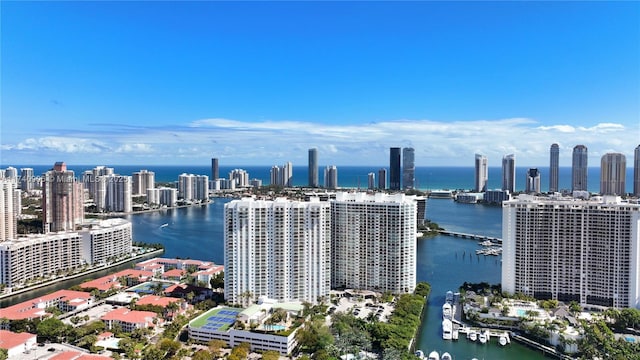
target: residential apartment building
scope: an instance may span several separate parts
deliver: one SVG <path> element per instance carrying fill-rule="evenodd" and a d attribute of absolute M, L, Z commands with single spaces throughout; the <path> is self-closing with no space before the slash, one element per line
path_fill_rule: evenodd
<path fill-rule="evenodd" d="M 639 145 L 635 148 L 634 152 L 634 156 L 633 189 L 633 195 L 637 197 L 640 197 L 640 145 Z"/>
<path fill-rule="evenodd" d="M 162 323 L 162 318 L 158 316 L 155 312 L 130 310 L 126 307 L 122 307 L 111 311 L 101 317 L 101 319 L 105 324 L 108 329 L 112 329 L 116 324 L 119 325 L 124 332 L 132 332 L 137 329 L 142 329 L 155 326 Z"/>
<path fill-rule="evenodd" d="M 549 192 L 553 193 L 559 191 L 559 145 L 555 143 L 550 146 L 550 156 L 549 179 Z"/>
<path fill-rule="evenodd" d="M 59 274 L 82 266 L 86 264 L 97 264 L 106 262 L 109 258 L 123 256 L 132 252 L 131 222 L 123 219 L 109 219 L 111 220 L 93 221 L 88 222 L 82 230 L 28 236 L 7 241 L 0 242 L 0 282 L 10 287 L 22 285 L 27 281 L 36 278 Z"/>
<path fill-rule="evenodd" d="M 515 160 L 515 154 L 510 154 L 504 156 L 502 160 L 502 190 L 507 190 L 512 194 L 515 190 L 515 182 L 516 178 L 515 175 L 516 171 Z"/>
<path fill-rule="evenodd" d="M 387 188 L 387 172 L 386 168 L 382 168 L 378 170 L 378 189 L 379 189 L 383 190 Z"/>
<path fill-rule="evenodd" d="M 308 187 L 319 187 L 318 166 L 318 152 L 317 148 L 312 148 L 308 150 Z"/>
<path fill-rule="evenodd" d="M 282 166 L 275 166 L 275 165 L 271 168 L 270 175 L 270 184 L 273 185 L 283 187 L 289 187 L 293 186 L 293 166 L 291 162 L 288 162 Z"/>
<path fill-rule="evenodd" d="M 536 168 L 529 168 L 526 173 L 525 192 L 529 194 L 532 193 L 541 193 L 541 176 L 540 171 Z"/>
<path fill-rule="evenodd" d="M 147 189 L 153 189 L 155 186 L 155 174 L 153 171 L 143 170 L 145 169 L 139 171 L 132 174 L 132 195 L 144 195 L 147 193 Z"/>
<path fill-rule="evenodd" d="M 331 288 L 345 288 L 362 289 L 382 292 L 389 291 L 393 293 L 411 293 L 416 285 L 416 242 L 417 204 L 416 197 L 399 194 L 390 195 L 382 193 L 369 194 L 361 193 L 337 193 L 335 201 L 331 201 Z"/>
<path fill-rule="evenodd" d="M 588 191 L 587 181 L 588 169 L 588 150 L 586 146 L 582 145 L 578 145 L 573 148 L 572 163 L 572 191 Z"/>
<path fill-rule="evenodd" d="M 159 188 L 147 189 L 147 203 L 151 205 L 151 204 L 168 206 L 175 206 L 178 200 L 178 191 L 174 188 L 161 187 Z"/>
<path fill-rule="evenodd" d="M 338 170 L 336 166 L 334 165 L 330 165 L 325 168 L 324 173 L 324 187 L 330 189 L 336 189 L 338 186 Z"/>
<path fill-rule="evenodd" d="M 406 190 L 415 189 L 415 152 L 414 148 L 408 147 L 410 148 L 403 148 L 402 153 L 402 165 L 403 163 L 402 172 L 403 173 L 402 180 L 402 188 Z"/>
<path fill-rule="evenodd" d="M 45 173 L 43 181 L 43 227 L 45 233 L 64 231 L 71 231 L 75 230 L 77 226 L 82 224 L 84 219 L 84 196 L 83 185 L 76 179 L 73 171 L 67 169 L 65 162 L 56 162 L 53 169 Z"/>
<path fill-rule="evenodd" d="M 475 154 L 475 192 L 484 192 L 487 190 L 488 176 L 488 160 L 486 156 L 479 154 Z"/>
<path fill-rule="evenodd" d="M 20 190 L 16 188 L 16 182 L 11 180 L 4 179 L 0 179 L 0 242 L 3 241 L 17 238 L 17 219 L 20 212 Z"/>
<path fill-rule="evenodd" d="M 292 201 L 281 198 L 271 201 L 246 198 L 225 203 L 224 233 L 225 299 L 234 304 L 247 304 L 261 296 L 283 301 L 305 301 L 316 303 L 319 297 L 328 296 L 331 282 L 330 263 L 331 225 L 329 203 L 313 199 L 309 202 Z"/>
<path fill-rule="evenodd" d="M 583 306 L 598 306 L 620 308 L 633 307 L 640 308 L 640 205 L 621 202 L 619 197 L 608 196 L 582 200 L 561 197 L 543 198 L 527 195 L 522 195 L 517 198 L 503 203 L 503 236 L 502 290 L 509 293 L 521 293 L 540 299 L 555 299 L 565 302 L 576 301 Z"/>
<path fill-rule="evenodd" d="M 33 168 L 21 168 L 20 171 L 20 189 L 25 192 L 29 192 L 35 189 L 36 184 L 36 180 L 34 176 L 34 172 Z"/>
<path fill-rule="evenodd" d="M 601 195 L 614 195 L 621 196 L 626 194 L 626 158 L 624 154 L 618 153 L 607 153 L 601 157 L 601 168 L 600 191 Z"/>
<path fill-rule="evenodd" d="M 391 147 L 390 150 L 390 160 L 389 183 L 389 190 L 401 190 L 401 148 L 397 147 Z"/>
<path fill-rule="evenodd" d="M 208 200 L 209 180 L 207 175 L 197 175 L 184 173 L 178 176 L 178 198 L 187 201 L 197 201 Z"/>
<path fill-rule="evenodd" d="M 248 187 L 249 185 L 249 176 L 248 172 L 242 169 L 233 169 L 229 174 L 229 180 L 234 181 L 236 187 Z"/>

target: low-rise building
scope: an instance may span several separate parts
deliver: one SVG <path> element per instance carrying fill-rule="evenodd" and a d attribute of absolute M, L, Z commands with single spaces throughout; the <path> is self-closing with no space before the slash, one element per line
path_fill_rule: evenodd
<path fill-rule="evenodd" d="M 157 322 L 158 324 L 161 320 L 155 312 L 130 310 L 126 308 L 121 308 L 110 311 L 100 318 L 104 321 L 107 328 L 112 329 L 114 325 L 119 324 L 124 332 L 131 332 L 136 329 L 148 328 L 149 327 L 154 327 Z M 156 323 L 153 323 L 155 319 Z"/>
<path fill-rule="evenodd" d="M 46 311 L 47 308 L 55 307 L 63 312 L 67 312 L 79 310 L 87 308 L 93 304 L 94 300 L 90 293 L 78 291 L 66 290 L 60 290 L 53 293 L 39 297 L 14 305 L 0 309 L 0 318 L 5 318 L 9 320 L 27 320 L 51 316 Z"/>
<path fill-rule="evenodd" d="M 7 350 L 9 360 L 10 358 L 16 357 L 25 352 L 35 347 L 36 343 L 37 336 L 35 334 L 27 333 L 28 332 L 16 333 L 11 331 L 5 330 L 0 330 L 0 349 L 4 349 Z"/>

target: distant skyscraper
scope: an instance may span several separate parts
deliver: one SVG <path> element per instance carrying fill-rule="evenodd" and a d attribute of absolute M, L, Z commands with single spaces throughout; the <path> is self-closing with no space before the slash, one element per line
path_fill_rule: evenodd
<path fill-rule="evenodd" d="M 132 176 L 123 176 L 113 174 L 105 176 L 101 176 L 104 180 L 106 184 L 106 197 L 105 208 L 104 210 L 112 212 L 132 212 Z"/>
<path fill-rule="evenodd" d="M 578 145 L 573 148 L 572 165 L 572 191 L 588 191 L 587 183 L 588 163 L 588 154 L 587 147 L 583 145 Z"/>
<path fill-rule="evenodd" d="M 402 167 L 403 177 L 403 189 L 407 190 L 411 189 L 415 189 L 415 153 L 414 148 L 408 147 L 410 148 L 403 148 L 402 157 L 403 169 Z"/>
<path fill-rule="evenodd" d="M 488 160 L 486 156 L 479 154 L 475 154 L 475 192 L 484 192 L 487 190 L 488 174 Z"/>
<path fill-rule="evenodd" d="M 502 162 L 502 190 L 509 190 L 512 194 L 515 190 L 515 154 L 510 154 L 503 157 Z"/>
<path fill-rule="evenodd" d="M 371 172 L 369 173 L 368 174 L 368 189 L 372 190 L 375 189 L 376 184 L 375 183 L 375 173 Z"/>
<path fill-rule="evenodd" d="M 308 150 L 308 187 L 319 187 L 318 166 L 318 152 L 316 148 L 312 148 Z"/>
<path fill-rule="evenodd" d="M 242 169 L 233 169 L 229 174 L 229 179 L 233 181 L 235 181 L 235 186 L 238 187 L 248 187 L 249 185 L 249 175 L 247 171 Z"/>
<path fill-rule="evenodd" d="M 138 172 L 134 172 L 132 175 L 132 191 L 134 195 L 142 195 L 146 194 L 147 189 L 155 187 L 155 174 L 153 171 L 141 170 Z"/>
<path fill-rule="evenodd" d="M 527 170 L 526 177 L 526 186 L 525 193 L 541 193 L 541 178 L 540 171 L 536 168 L 531 168 Z"/>
<path fill-rule="evenodd" d="M 23 191 L 28 192 L 34 189 L 35 185 L 34 170 L 31 168 L 21 168 L 20 171 L 20 189 Z"/>
<path fill-rule="evenodd" d="M 550 158 L 549 181 L 549 192 L 555 192 L 559 191 L 559 148 L 558 144 L 555 143 L 551 145 L 550 152 Z"/>
<path fill-rule="evenodd" d="M 378 189 L 379 189 L 383 190 L 387 188 L 387 172 L 386 168 L 382 168 L 378 170 Z"/>
<path fill-rule="evenodd" d="M 390 150 L 390 155 L 389 190 L 401 190 L 401 148 L 397 147 L 391 147 Z"/>
<path fill-rule="evenodd" d="M 603 195 L 618 195 L 620 196 L 625 194 L 626 176 L 626 159 L 624 155 L 620 153 L 607 153 L 601 157 L 601 170 L 600 193 Z"/>
<path fill-rule="evenodd" d="M 65 162 L 56 162 L 52 170 L 46 172 L 43 184 L 43 227 L 45 233 L 64 231 L 75 230 L 77 225 L 82 225 L 84 218 L 84 192 L 82 183 L 77 182 L 73 171 L 67 169 Z"/>
<path fill-rule="evenodd" d="M 4 176 L 5 178 L 10 180 L 17 181 L 18 177 L 18 171 L 16 168 L 9 166 L 4 171 Z"/>
<path fill-rule="evenodd" d="M 287 162 L 284 166 L 272 166 L 270 176 L 271 185 L 279 186 L 284 187 L 289 187 L 293 186 L 292 180 L 293 176 L 293 168 L 291 162 Z"/>
<path fill-rule="evenodd" d="M 212 158 L 211 161 L 211 170 L 212 180 L 216 180 L 219 179 L 219 165 L 218 158 Z"/>
<path fill-rule="evenodd" d="M 634 194 L 636 197 L 640 197 L 640 145 L 639 145 L 635 148 L 634 157 Z"/>
<path fill-rule="evenodd" d="M 338 187 L 338 171 L 336 165 L 326 166 L 324 173 L 324 184 L 325 188 L 334 189 Z"/>
<path fill-rule="evenodd" d="M 17 221 L 20 205 L 20 190 L 16 189 L 16 184 L 13 180 L 7 179 L 0 179 L 0 242 L 17 238 Z"/>
<path fill-rule="evenodd" d="M 188 174 L 184 173 L 179 175 L 178 182 L 178 197 L 186 201 L 201 200 L 208 200 L 208 186 L 209 180 L 207 175 L 200 175 Z"/>

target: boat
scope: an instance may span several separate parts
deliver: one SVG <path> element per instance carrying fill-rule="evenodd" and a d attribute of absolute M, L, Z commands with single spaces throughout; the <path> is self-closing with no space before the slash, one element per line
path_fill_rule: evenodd
<path fill-rule="evenodd" d="M 458 340 L 459 336 L 459 331 L 458 329 L 454 327 L 452 334 L 452 340 Z"/>
<path fill-rule="evenodd" d="M 454 295 L 452 291 L 447 291 L 446 294 L 446 303 L 452 304 L 453 303 Z"/>
<path fill-rule="evenodd" d="M 469 341 L 470 340 L 475 342 L 477 340 L 478 336 L 478 335 L 475 331 L 471 330 L 470 330 L 468 334 Z"/>
<path fill-rule="evenodd" d="M 423 351 L 422 350 L 418 350 L 415 352 L 415 356 L 419 358 L 420 359 L 424 359 L 425 357 L 425 355 Z"/>
<path fill-rule="evenodd" d="M 452 318 L 452 308 L 451 304 L 447 302 L 448 303 L 443 304 L 442 309 L 443 315 L 443 319 L 446 319 L 451 320 Z"/>
<path fill-rule="evenodd" d="M 441 357 L 441 360 L 452 360 L 452 356 L 447 352 L 444 352 Z"/>
<path fill-rule="evenodd" d="M 427 359 L 430 360 L 440 360 L 440 356 L 438 352 L 434 351 L 430 352 Z"/>
<path fill-rule="evenodd" d="M 503 335 L 499 337 L 499 343 L 502 347 L 503 346 L 507 345 L 507 340 L 505 336 Z"/>
<path fill-rule="evenodd" d="M 453 326 L 452 321 L 448 319 L 444 319 L 442 322 L 443 335 L 443 339 L 446 340 L 451 340 L 452 338 L 452 332 Z"/>
<path fill-rule="evenodd" d="M 170 224 L 167 223 L 163 224 L 159 227 L 162 228 L 166 227 Z"/>
<path fill-rule="evenodd" d="M 481 344 L 486 344 L 488 340 L 488 338 L 486 332 L 480 332 L 478 336 L 478 339 Z"/>

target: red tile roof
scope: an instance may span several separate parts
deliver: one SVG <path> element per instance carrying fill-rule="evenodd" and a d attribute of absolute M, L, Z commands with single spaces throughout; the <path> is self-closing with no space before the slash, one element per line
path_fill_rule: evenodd
<path fill-rule="evenodd" d="M 118 279 L 123 276 L 128 278 L 139 279 L 145 281 L 154 276 L 153 272 L 149 271 L 129 269 L 127 269 L 116 273 L 83 283 L 80 286 L 87 289 L 91 288 L 95 288 L 101 291 L 106 291 L 112 288 L 112 287 L 117 289 L 122 287 Z"/>
<path fill-rule="evenodd" d="M 25 343 L 30 339 L 36 337 L 36 335 L 27 332 L 17 333 L 10 331 L 4 330 L 0 330 L 0 348 L 9 350 Z"/>
<path fill-rule="evenodd" d="M 163 273 L 162 276 L 163 278 L 167 278 L 171 277 L 180 278 L 186 273 L 186 271 L 182 269 L 173 269 Z"/>
<path fill-rule="evenodd" d="M 146 325 L 151 322 L 154 318 L 158 317 L 156 313 L 147 311 L 142 311 L 130 310 L 127 308 L 120 308 L 111 311 L 103 316 L 102 315 L 101 320 L 114 320 L 125 323 L 137 324 L 141 324 Z"/>
<path fill-rule="evenodd" d="M 87 302 L 92 298 L 91 294 L 86 292 L 67 290 L 58 290 L 56 292 L 26 301 L 6 308 L 0 309 L 0 318 L 6 318 L 10 320 L 16 320 L 37 318 L 48 315 L 45 311 L 46 304 L 52 302 L 56 303 L 63 302 L 67 302 L 69 305 L 78 306 Z"/>
<path fill-rule="evenodd" d="M 163 307 L 163 308 L 174 302 L 182 302 L 183 300 L 178 298 L 164 297 L 153 295 L 145 295 L 136 301 L 136 305 L 154 305 Z"/>
<path fill-rule="evenodd" d="M 66 351 L 49 358 L 49 360 L 106 360 L 113 358 L 109 357 L 98 355 L 87 354 L 74 351 Z"/>

